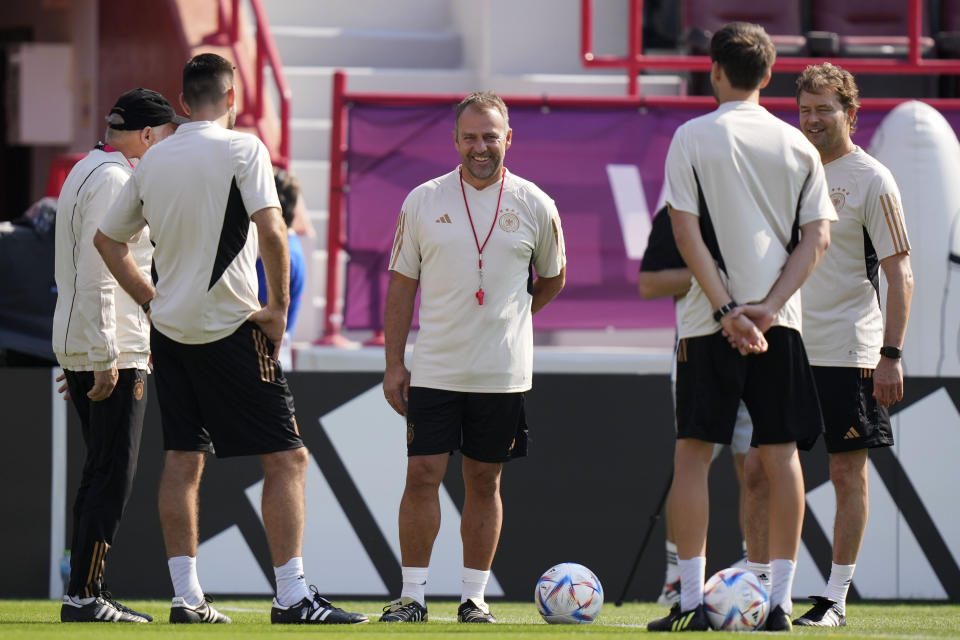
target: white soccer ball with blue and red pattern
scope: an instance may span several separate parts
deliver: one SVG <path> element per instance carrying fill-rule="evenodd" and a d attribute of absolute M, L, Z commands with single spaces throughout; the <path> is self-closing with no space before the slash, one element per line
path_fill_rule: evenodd
<path fill-rule="evenodd" d="M 603 603 L 603 591 L 600 582 L 593 572 L 582 565 L 574 563 L 561 563 L 547 570 L 540 578 L 536 586 L 535 601 L 538 611 L 546 622 L 552 624 L 587 624 L 593 622 L 599 613 Z"/>
<path fill-rule="evenodd" d="M 704 585 L 704 608 L 710 624 L 714 630 L 733 631 L 752 631 L 762 627 L 769 611 L 769 597 L 759 580 L 752 572 L 737 568 L 728 568 L 715 573 Z"/>

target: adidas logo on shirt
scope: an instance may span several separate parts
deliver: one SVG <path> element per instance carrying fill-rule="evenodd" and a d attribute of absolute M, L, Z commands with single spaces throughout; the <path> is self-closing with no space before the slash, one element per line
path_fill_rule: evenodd
<path fill-rule="evenodd" d="M 452 223 L 452 220 L 449 215 L 445 213 L 444 215 L 434 221 L 437 223 Z"/>

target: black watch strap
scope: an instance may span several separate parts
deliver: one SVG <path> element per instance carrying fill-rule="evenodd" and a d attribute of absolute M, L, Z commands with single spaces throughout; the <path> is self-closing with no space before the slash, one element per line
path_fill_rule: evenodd
<path fill-rule="evenodd" d="M 150 309 L 150 304 L 152 300 L 152 298 L 141 304 L 141 307 L 144 312 L 145 313 L 149 313 Z"/>
<path fill-rule="evenodd" d="M 716 310 L 714 312 L 713 317 L 716 322 L 720 322 L 723 316 L 724 316 L 738 306 L 738 302 L 732 300 L 725 304 Z"/>
<path fill-rule="evenodd" d="M 902 349 L 896 347 L 890 346 L 883 346 L 880 350 L 880 354 L 885 357 L 893 359 L 900 359 L 902 356 Z"/>

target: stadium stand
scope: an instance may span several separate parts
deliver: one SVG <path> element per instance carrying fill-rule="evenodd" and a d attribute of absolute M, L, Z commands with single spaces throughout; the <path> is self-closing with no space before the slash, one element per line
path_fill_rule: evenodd
<path fill-rule="evenodd" d="M 937 53 L 939 57 L 955 58 L 960 56 L 960 0 L 940 0 L 940 19 L 939 30 L 936 36 Z"/>
<path fill-rule="evenodd" d="M 726 0 L 719 2 L 712 0 L 683 0 L 683 22 L 686 40 L 692 51 L 704 55 L 712 33 L 726 23 L 737 21 L 749 22 L 759 24 L 765 28 L 777 49 L 778 55 L 793 56 L 802 55 L 806 50 L 806 39 L 803 33 L 802 0 L 785 0 L 774 3 L 759 3 L 752 0 Z"/>
<path fill-rule="evenodd" d="M 829 45 L 829 49 L 817 50 L 817 55 L 839 55 L 845 57 L 904 57 L 908 50 L 907 22 L 908 14 L 908 4 L 902 0 L 810 0 L 810 20 L 811 30 L 818 34 L 815 40 L 818 45 Z M 934 41 L 930 36 L 929 11 L 926 3 L 921 3 L 923 7 L 922 37 L 920 43 L 922 55 L 928 55 L 933 51 Z"/>

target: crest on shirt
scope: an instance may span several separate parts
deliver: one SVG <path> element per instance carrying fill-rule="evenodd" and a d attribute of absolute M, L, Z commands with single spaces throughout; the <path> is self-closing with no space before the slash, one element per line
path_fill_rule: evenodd
<path fill-rule="evenodd" d="M 830 197 L 832 203 L 835 208 L 835 211 L 839 213 L 844 208 L 846 197 L 850 194 L 847 190 L 841 187 L 834 187 L 831 191 Z"/>
<path fill-rule="evenodd" d="M 133 395 L 135 400 L 140 401 L 143 397 L 144 389 L 144 385 L 143 380 L 139 379 L 135 381 L 133 388 Z"/>
<path fill-rule="evenodd" d="M 498 219 L 498 223 L 501 229 L 506 232 L 516 232 L 519 228 L 519 219 L 515 210 L 507 208 L 501 211 Z"/>

